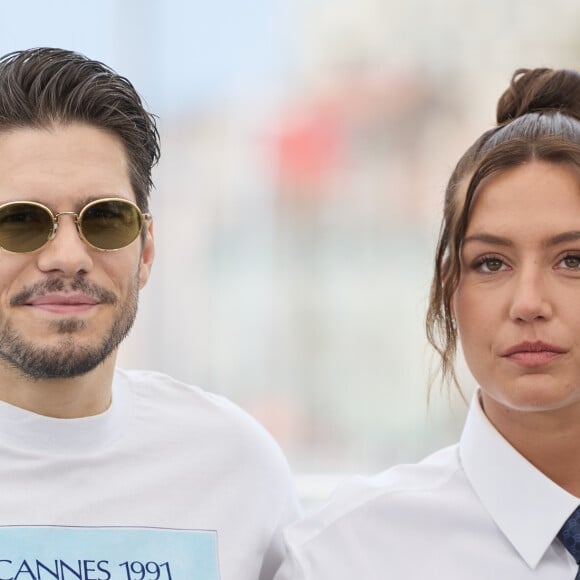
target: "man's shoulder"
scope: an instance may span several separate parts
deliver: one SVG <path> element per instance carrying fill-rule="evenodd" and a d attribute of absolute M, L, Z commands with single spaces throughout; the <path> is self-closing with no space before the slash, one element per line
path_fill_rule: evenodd
<path fill-rule="evenodd" d="M 168 439 L 172 434 L 185 445 L 203 444 L 204 449 L 214 447 L 229 453 L 236 449 L 243 450 L 248 461 L 253 456 L 262 461 L 268 455 L 286 469 L 285 460 L 276 442 L 263 426 L 247 412 L 224 396 L 209 392 L 197 386 L 185 383 L 161 372 L 145 370 L 125 370 L 117 369 L 115 373 L 115 387 L 129 389 L 133 402 L 134 414 L 142 429 L 162 429 Z M 147 420 L 154 417 L 154 422 Z"/>
<path fill-rule="evenodd" d="M 169 375 L 161 372 L 150 370 L 121 369 L 117 368 L 115 372 L 115 384 L 121 387 L 128 387 L 140 403 L 154 402 L 158 409 L 163 407 L 164 403 L 173 410 L 177 402 L 186 404 L 187 410 L 191 412 L 190 406 L 193 405 L 201 409 L 205 406 L 212 408 L 220 409 L 224 412 L 240 410 L 236 405 L 223 396 L 210 392 L 198 386 L 184 382 Z"/>

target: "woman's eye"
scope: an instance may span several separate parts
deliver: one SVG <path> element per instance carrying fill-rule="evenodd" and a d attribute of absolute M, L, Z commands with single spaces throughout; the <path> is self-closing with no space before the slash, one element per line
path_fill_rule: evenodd
<path fill-rule="evenodd" d="M 504 262 L 497 258 L 486 258 L 479 261 L 477 269 L 483 272 L 498 272 L 504 268 Z"/>
<path fill-rule="evenodd" d="M 571 255 L 562 259 L 562 264 L 568 269 L 580 269 L 580 255 L 577 256 Z"/>

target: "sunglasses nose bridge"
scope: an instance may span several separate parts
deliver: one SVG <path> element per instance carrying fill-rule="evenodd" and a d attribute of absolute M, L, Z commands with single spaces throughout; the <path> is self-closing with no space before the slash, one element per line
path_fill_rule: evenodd
<path fill-rule="evenodd" d="M 66 211 L 64 212 L 59 212 L 55 214 L 51 213 L 53 220 L 53 228 L 52 233 L 50 237 L 51 241 L 55 237 L 60 223 L 60 217 L 67 215 L 73 216 L 75 224 L 78 232 L 79 230 L 79 213 L 70 211 Z"/>

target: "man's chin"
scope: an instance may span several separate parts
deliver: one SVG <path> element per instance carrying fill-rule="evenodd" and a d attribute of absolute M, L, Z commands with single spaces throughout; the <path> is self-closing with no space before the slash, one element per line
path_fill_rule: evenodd
<path fill-rule="evenodd" d="M 0 339 L 0 358 L 20 374 L 29 379 L 36 380 L 64 379 L 78 377 L 90 372 L 105 361 L 118 346 L 118 340 L 107 340 L 95 343 L 94 337 L 91 339 L 78 332 L 62 334 L 49 334 L 44 339 L 26 340 L 14 333 L 5 332 Z"/>
<path fill-rule="evenodd" d="M 77 318 L 67 318 L 69 319 L 64 319 L 54 322 L 52 326 L 54 326 L 55 331 L 60 334 L 75 334 L 79 333 L 87 328 L 87 323 L 85 320 Z"/>
<path fill-rule="evenodd" d="M 46 349 L 41 352 L 34 352 L 29 351 L 26 360 L 22 357 L 8 359 L 2 356 L 15 370 L 29 379 L 36 380 L 52 380 L 73 379 L 88 374 L 108 359 L 112 352 L 100 350 L 94 351 L 74 349 L 76 350 L 65 349 L 58 351 L 51 349 Z"/>

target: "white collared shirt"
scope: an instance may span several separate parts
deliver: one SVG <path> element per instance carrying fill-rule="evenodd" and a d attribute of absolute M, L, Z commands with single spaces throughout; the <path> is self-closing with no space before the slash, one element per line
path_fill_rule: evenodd
<path fill-rule="evenodd" d="M 318 513 L 287 529 L 287 557 L 275 580 L 383 580 L 387 579 L 496 580 L 574 580 L 579 567 L 555 536 L 567 518 L 580 505 L 580 500 L 555 484 L 525 459 L 498 433 L 483 413 L 476 395 L 471 406 L 460 443 L 436 452 L 418 464 L 397 466 L 371 478 L 357 478 L 340 487 L 327 505 Z"/>

